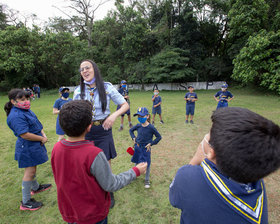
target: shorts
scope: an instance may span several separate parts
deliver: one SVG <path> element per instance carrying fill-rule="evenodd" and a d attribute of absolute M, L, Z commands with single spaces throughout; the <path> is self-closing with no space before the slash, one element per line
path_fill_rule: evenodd
<path fill-rule="evenodd" d="M 186 115 L 194 115 L 195 108 L 195 104 L 187 104 L 186 107 Z"/>
<path fill-rule="evenodd" d="M 226 101 L 219 101 L 216 109 L 226 107 L 228 107 L 228 102 Z"/>
<path fill-rule="evenodd" d="M 112 133 L 112 129 L 106 130 L 105 131 L 101 124 L 97 126 L 93 125 L 92 126 L 91 131 L 87 133 L 85 137 L 86 140 L 93 141 L 95 146 L 98 147 L 103 150 L 104 153 L 107 159 L 107 160 L 114 159 L 117 155 L 115 147 Z"/>
<path fill-rule="evenodd" d="M 128 109 L 128 110 L 120 116 L 124 117 L 126 115 L 124 114 L 130 115 L 130 109 Z M 117 109 L 117 110 L 121 108 L 120 107 L 118 104 Z"/>
<path fill-rule="evenodd" d="M 157 106 L 159 107 L 153 107 L 152 110 L 152 114 L 161 114 L 161 106 Z"/>

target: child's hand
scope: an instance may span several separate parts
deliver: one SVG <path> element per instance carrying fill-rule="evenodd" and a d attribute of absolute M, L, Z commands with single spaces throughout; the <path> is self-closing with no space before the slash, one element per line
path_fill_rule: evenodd
<path fill-rule="evenodd" d="M 146 172 L 147 166 L 147 162 L 144 162 L 137 164 L 136 168 L 137 166 L 138 170 L 139 168 L 140 174 L 145 174 Z"/>
<path fill-rule="evenodd" d="M 41 145 L 44 145 L 48 140 L 46 136 L 41 136 L 43 137 L 41 141 Z"/>
<path fill-rule="evenodd" d="M 149 152 L 147 151 L 151 151 L 151 143 L 148 144 L 144 147 L 148 149 L 145 151 Z"/>

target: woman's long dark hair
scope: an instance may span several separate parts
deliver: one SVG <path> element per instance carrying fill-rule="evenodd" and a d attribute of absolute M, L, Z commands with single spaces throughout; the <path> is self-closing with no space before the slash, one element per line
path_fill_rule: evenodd
<path fill-rule="evenodd" d="M 12 105 L 11 100 L 15 100 L 20 99 L 24 97 L 28 99 L 30 98 L 30 96 L 28 92 L 24 90 L 20 89 L 12 89 L 8 94 L 9 101 L 5 104 L 4 109 L 6 113 L 7 117 L 8 116 L 13 106 L 13 103 Z"/>
<path fill-rule="evenodd" d="M 104 113 L 106 109 L 107 105 L 107 98 L 105 89 L 104 84 L 104 82 L 101 76 L 100 72 L 96 63 L 89 59 L 82 60 L 80 64 L 86 61 L 91 63 L 93 67 L 94 70 L 94 74 L 96 85 L 97 90 L 99 94 L 99 98 L 102 105 L 102 112 Z M 80 75 L 80 83 L 81 95 L 81 99 L 84 99 L 85 95 L 85 85 L 84 80 L 81 74 Z"/>

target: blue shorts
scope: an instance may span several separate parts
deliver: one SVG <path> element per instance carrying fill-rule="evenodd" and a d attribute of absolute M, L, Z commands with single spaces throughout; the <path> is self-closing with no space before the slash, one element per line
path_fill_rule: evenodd
<path fill-rule="evenodd" d="M 226 101 L 219 101 L 216 109 L 224 107 L 228 107 L 228 102 Z"/>
<path fill-rule="evenodd" d="M 153 107 L 152 110 L 152 114 L 161 114 L 161 106 L 157 106 L 159 107 Z"/>
<path fill-rule="evenodd" d="M 130 115 L 130 109 L 128 109 L 128 110 L 120 116 L 124 117 L 126 115 L 124 114 Z M 120 107 L 118 104 L 117 109 L 117 110 L 121 108 Z"/>
<path fill-rule="evenodd" d="M 186 115 L 194 115 L 195 108 L 195 104 L 186 104 Z"/>

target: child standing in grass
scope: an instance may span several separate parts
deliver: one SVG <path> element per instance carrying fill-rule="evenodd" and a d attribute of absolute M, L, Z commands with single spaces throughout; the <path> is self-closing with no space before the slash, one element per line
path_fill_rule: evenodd
<path fill-rule="evenodd" d="M 64 132 L 61 128 L 59 123 L 59 114 L 60 110 L 64 104 L 72 100 L 69 96 L 70 93 L 69 88 L 65 87 L 61 87 L 59 88 L 60 98 L 55 101 L 53 108 L 53 113 L 54 115 L 58 115 L 57 117 L 56 128 L 56 133 L 58 136 L 58 141 L 62 140 L 64 137 Z"/>
<path fill-rule="evenodd" d="M 122 188 L 130 183 L 139 175 L 145 173 L 147 163 L 141 163 L 129 170 L 118 175 L 114 175 L 103 151 L 97 147 L 90 141 L 85 139 L 86 134 L 91 130 L 92 112 L 92 105 L 89 101 L 81 100 L 75 100 L 64 105 L 60 112 L 59 120 L 62 128 L 65 132 L 67 136 L 67 140 L 64 139 L 56 143 L 53 149 L 51 158 L 52 168 L 57 188 L 58 207 L 64 220 L 69 223 L 90 223 L 106 224 L 111 200 L 109 192 L 114 192 Z"/>
<path fill-rule="evenodd" d="M 216 110 L 217 109 L 224 107 L 228 107 L 228 102 L 229 102 L 235 97 L 231 94 L 232 93 L 227 90 L 228 86 L 227 84 L 223 84 L 221 87 L 221 90 L 216 93 L 214 97 L 214 99 L 218 102 Z"/>
<path fill-rule="evenodd" d="M 148 165 L 145 178 L 145 188 L 150 188 L 150 176 L 151 154 L 151 146 L 156 144 L 161 140 L 161 136 L 154 126 L 149 123 L 150 119 L 150 116 L 148 111 L 146 107 L 142 107 L 138 108 L 137 113 L 133 115 L 138 117 L 138 121 L 141 123 L 136 125 L 129 130 L 130 135 L 134 142 L 134 154 L 131 160 L 131 162 L 138 164 L 142 162 L 146 162 L 149 164 Z M 137 129 L 137 137 L 135 137 L 134 133 Z M 154 135 L 156 136 L 156 139 L 152 140 Z"/>
<path fill-rule="evenodd" d="M 189 86 L 188 87 L 189 92 L 187 93 L 186 94 L 184 100 L 185 98 L 186 104 L 186 116 L 185 123 L 188 123 L 189 114 L 190 116 L 190 123 L 192 124 L 194 123 L 193 120 L 195 108 L 195 101 L 197 101 L 198 100 L 197 95 L 194 91 L 194 87 L 191 85 Z"/>
<path fill-rule="evenodd" d="M 127 82 L 124 80 L 122 80 L 120 84 L 120 86 L 118 91 L 124 98 L 129 105 L 130 105 L 129 92 L 127 86 Z M 130 110 L 129 108 L 126 112 L 121 115 L 121 122 L 120 126 L 119 131 L 122 131 L 123 129 L 124 117 L 126 113 L 127 115 L 130 129 L 132 127 L 133 127 L 131 120 Z M 118 104 L 117 109 L 117 110 L 121 108 L 120 107 Z"/>
<path fill-rule="evenodd" d="M 48 160 L 47 151 L 44 145 L 48 140 L 43 130 L 43 126 L 37 118 L 35 114 L 30 110 L 30 94 L 26 91 L 19 89 L 13 89 L 8 93 L 9 101 L 5 105 L 4 109 L 7 115 L 7 123 L 9 127 L 14 133 L 15 136 L 18 137 L 15 148 L 15 160 L 17 160 L 19 168 L 24 168 L 24 175 L 22 181 L 22 201 L 20 207 L 21 210 L 37 210 L 42 207 L 43 204 L 30 197 L 30 196 L 50 188 L 52 184 L 39 185 L 36 179 L 36 173 L 37 165 L 44 163 Z"/>
<path fill-rule="evenodd" d="M 155 89 L 154 92 L 154 94 L 152 98 L 153 103 L 152 114 L 153 114 L 152 123 L 154 126 L 155 115 L 158 114 L 160 119 L 160 123 L 162 124 L 164 123 L 162 119 L 161 112 L 162 114 L 161 107 L 162 100 L 161 97 L 159 95 L 159 90 Z"/>

